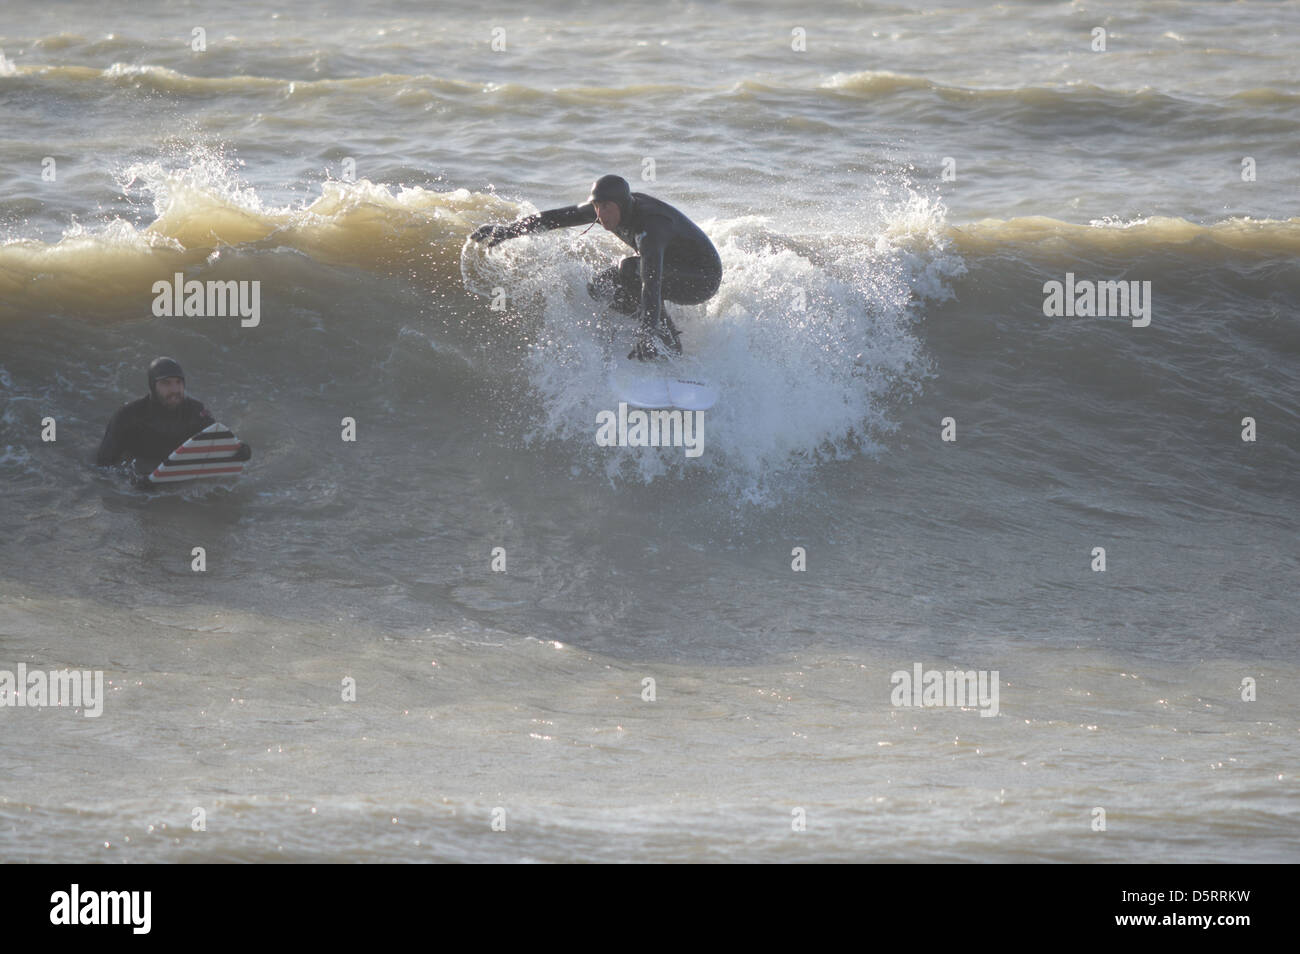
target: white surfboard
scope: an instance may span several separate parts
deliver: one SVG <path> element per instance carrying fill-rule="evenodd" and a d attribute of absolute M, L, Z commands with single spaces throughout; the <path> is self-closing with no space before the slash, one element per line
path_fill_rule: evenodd
<path fill-rule="evenodd" d="M 674 366 L 669 362 L 659 363 L 619 362 L 610 373 L 610 385 L 618 399 L 631 406 L 643 408 L 678 408 L 684 410 L 707 410 L 716 403 L 720 395 L 719 389 L 712 383 L 688 369 Z"/>
<path fill-rule="evenodd" d="M 242 474 L 246 461 L 233 459 L 240 450 L 240 441 L 224 424 L 214 423 L 188 439 L 159 464 L 147 478 L 150 484 L 171 483 L 199 479 L 234 478 Z"/>

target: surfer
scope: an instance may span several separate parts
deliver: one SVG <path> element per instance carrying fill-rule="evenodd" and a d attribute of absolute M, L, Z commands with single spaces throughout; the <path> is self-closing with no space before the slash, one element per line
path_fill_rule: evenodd
<path fill-rule="evenodd" d="M 629 359 L 650 360 L 661 356 L 656 339 L 672 354 L 681 354 L 680 333 L 663 307 L 663 300 L 684 304 L 699 304 L 712 298 L 719 288 L 722 270 L 720 255 L 706 234 L 679 210 L 652 196 L 631 192 L 627 180 L 615 175 L 606 175 L 596 180 L 586 203 L 541 212 L 505 225 L 488 224 L 477 229 L 470 237 L 491 247 L 522 234 L 597 222 L 638 252 L 596 276 L 587 288 L 593 298 L 608 301 L 613 309 L 628 316 L 639 313 L 640 323 Z"/>
<path fill-rule="evenodd" d="M 214 423 L 214 418 L 201 402 L 185 394 L 185 375 L 178 362 L 168 357 L 157 357 L 148 368 L 149 394 L 119 408 L 109 421 L 96 458 L 96 465 L 103 467 L 116 465 L 124 460 L 133 459 L 136 476 L 147 475 L 175 449 L 195 434 Z M 248 460 L 251 456 L 251 448 L 243 442 L 234 460 Z"/>

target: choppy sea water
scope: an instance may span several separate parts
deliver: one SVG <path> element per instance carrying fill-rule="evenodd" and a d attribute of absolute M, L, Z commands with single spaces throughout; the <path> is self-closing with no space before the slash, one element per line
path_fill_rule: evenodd
<path fill-rule="evenodd" d="M 673 5 L 611 19 L 603 6 L 332 6 L 17 6 L 0 33 L 0 669 L 103 671 L 102 715 L 65 708 L 0 707 L 0 859 L 25 861 L 590 860 L 1296 861 L 1297 437 L 1297 5 L 1156 4 L 968 7 Z M 714 301 L 679 311 L 689 354 L 724 390 L 706 419 L 705 450 L 597 447 L 594 414 L 611 405 L 586 278 L 621 250 L 600 229 L 522 238 L 485 257 L 464 243 L 477 225 L 580 200 L 601 173 L 614 171 L 692 215 L 721 250 L 726 275 Z M 139 493 L 88 465 L 111 410 L 144 392 L 144 366 L 158 353 L 182 360 L 190 390 L 255 448 L 251 471 L 234 487 Z M 154 281 L 259 282 L 259 320 L 154 316 Z M 992 677 L 997 705 L 900 706 L 893 677 L 917 667 Z M 1046 315 L 1046 283 L 1134 281 L 1150 315 Z M 473 292 L 502 287 L 504 311 Z"/>

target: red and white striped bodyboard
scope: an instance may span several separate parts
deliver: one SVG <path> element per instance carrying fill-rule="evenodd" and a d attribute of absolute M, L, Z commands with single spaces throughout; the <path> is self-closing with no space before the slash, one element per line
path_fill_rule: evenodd
<path fill-rule="evenodd" d="M 245 462 L 232 459 L 240 449 L 240 442 L 224 424 L 214 423 L 193 436 L 171 453 L 149 476 L 150 483 L 168 483 L 204 478 L 232 478 L 243 473 Z"/>

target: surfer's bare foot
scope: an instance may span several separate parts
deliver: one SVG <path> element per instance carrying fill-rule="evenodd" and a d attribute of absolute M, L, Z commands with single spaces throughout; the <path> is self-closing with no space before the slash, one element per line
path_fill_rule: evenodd
<path fill-rule="evenodd" d="M 670 353 L 679 356 L 683 353 L 680 338 L 680 333 L 666 313 L 663 317 L 663 322 L 657 332 L 658 336 Z"/>
<path fill-rule="evenodd" d="M 653 328 L 643 325 L 637 329 L 633 350 L 629 355 L 629 359 L 645 361 L 654 360 L 672 355 L 679 357 L 682 353 L 680 333 L 669 317 L 664 312 L 658 325 Z"/>
<path fill-rule="evenodd" d="M 663 356 L 656 347 L 652 334 L 648 329 L 642 328 L 636 332 L 633 349 L 628 356 L 628 360 L 648 361 L 657 360 Z"/>

